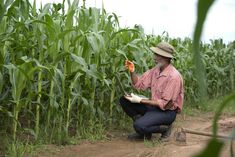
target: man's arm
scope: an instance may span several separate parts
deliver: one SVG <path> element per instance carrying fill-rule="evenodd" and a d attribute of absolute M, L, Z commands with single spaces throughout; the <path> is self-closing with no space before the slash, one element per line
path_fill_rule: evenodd
<path fill-rule="evenodd" d="M 143 99 L 139 102 L 145 104 L 159 107 L 159 102 L 156 100 Z M 169 101 L 164 107 L 165 111 L 167 109 L 170 109 L 173 105 L 172 101 Z"/>
<path fill-rule="evenodd" d="M 132 83 L 134 86 L 138 81 L 138 77 L 134 72 L 130 72 Z"/>
<path fill-rule="evenodd" d="M 149 105 L 156 106 L 158 107 L 159 105 L 158 106 L 158 101 L 155 100 L 143 99 L 139 102 L 141 103 Z"/>
<path fill-rule="evenodd" d="M 125 68 L 129 70 L 132 82 L 132 86 L 133 84 L 134 88 L 144 90 L 150 87 L 151 85 L 152 70 L 149 70 L 146 72 L 141 76 L 140 77 L 138 76 L 134 73 L 135 69 L 134 63 L 128 60 L 126 60 L 125 63 Z"/>
<path fill-rule="evenodd" d="M 135 69 L 134 63 L 128 60 L 126 60 L 125 63 L 126 70 L 127 68 L 129 70 L 132 82 L 133 86 L 134 85 L 138 82 L 138 76 L 134 73 Z"/>

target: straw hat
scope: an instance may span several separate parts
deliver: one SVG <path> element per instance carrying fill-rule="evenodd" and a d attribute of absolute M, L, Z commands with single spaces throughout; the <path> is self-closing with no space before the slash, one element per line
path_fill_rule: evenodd
<path fill-rule="evenodd" d="M 161 42 L 155 47 L 151 47 L 150 49 L 155 53 L 162 56 L 169 58 L 173 58 L 173 55 L 174 51 L 175 51 L 173 46 L 166 42 Z"/>

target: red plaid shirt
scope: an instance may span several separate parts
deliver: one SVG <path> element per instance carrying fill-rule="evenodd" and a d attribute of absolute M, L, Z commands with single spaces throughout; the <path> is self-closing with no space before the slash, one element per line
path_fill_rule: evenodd
<path fill-rule="evenodd" d="M 182 112 L 184 94 L 183 85 L 183 80 L 181 75 L 175 68 L 172 64 L 169 64 L 160 74 L 160 70 L 157 66 L 145 72 L 142 76 L 138 77 L 138 79 L 137 83 L 133 85 L 136 89 L 140 89 L 143 90 L 150 88 L 151 90 L 151 99 L 157 101 L 159 105 L 160 109 L 165 110 L 164 108 L 167 103 L 172 99 L 173 107 L 169 110 L 173 110 L 177 109 L 177 112 Z"/>

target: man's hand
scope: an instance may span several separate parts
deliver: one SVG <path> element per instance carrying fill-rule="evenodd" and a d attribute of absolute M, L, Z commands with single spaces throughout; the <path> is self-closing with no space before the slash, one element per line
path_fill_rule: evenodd
<path fill-rule="evenodd" d="M 167 109 L 165 110 L 172 108 L 173 107 L 173 103 L 171 99 L 165 106 L 164 109 Z"/>
<path fill-rule="evenodd" d="M 135 70 L 135 68 L 134 63 L 128 60 L 125 60 L 125 65 L 126 69 L 127 69 L 131 72 L 133 73 Z"/>
<path fill-rule="evenodd" d="M 141 103 L 139 102 L 143 99 L 142 98 L 132 93 L 130 94 L 132 95 L 124 96 L 127 100 L 128 100 L 133 103 Z"/>

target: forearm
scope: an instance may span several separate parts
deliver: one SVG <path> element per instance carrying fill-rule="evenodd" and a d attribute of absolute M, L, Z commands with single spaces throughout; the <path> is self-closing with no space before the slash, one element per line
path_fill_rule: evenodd
<path fill-rule="evenodd" d="M 141 103 L 149 105 L 156 106 L 162 109 L 163 110 L 169 109 L 173 107 L 173 105 L 172 100 L 168 101 L 164 102 L 166 103 L 160 104 L 160 102 L 156 100 L 143 99 L 139 102 Z"/>
<path fill-rule="evenodd" d="M 134 86 L 138 81 L 138 77 L 134 72 L 130 72 L 132 83 Z"/>
<path fill-rule="evenodd" d="M 155 100 L 143 99 L 139 102 L 141 103 L 154 106 L 159 106 L 158 101 Z"/>

